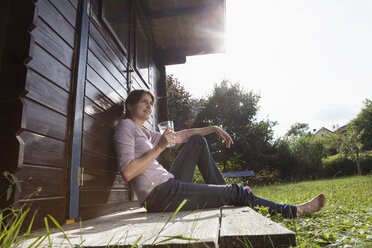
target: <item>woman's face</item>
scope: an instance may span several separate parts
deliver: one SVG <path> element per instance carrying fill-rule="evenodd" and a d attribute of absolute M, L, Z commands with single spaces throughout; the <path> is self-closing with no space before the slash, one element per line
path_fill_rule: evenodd
<path fill-rule="evenodd" d="M 141 97 L 138 103 L 137 103 L 133 105 L 128 105 L 129 111 L 130 109 L 131 116 L 133 120 L 145 121 L 149 119 L 151 115 L 154 103 L 150 94 L 144 93 Z"/>

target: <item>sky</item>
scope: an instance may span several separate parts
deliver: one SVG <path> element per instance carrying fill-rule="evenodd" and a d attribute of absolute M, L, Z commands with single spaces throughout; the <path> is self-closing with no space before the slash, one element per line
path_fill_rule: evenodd
<path fill-rule="evenodd" d="M 226 0 L 226 33 L 225 37 L 226 53 L 187 57 L 186 64 L 167 66 L 166 71 L 168 75 L 173 74 L 190 93 L 195 98 L 205 97 L 212 92 L 214 85 L 226 79 L 234 83 L 239 83 L 245 91 L 251 91 L 260 95 L 258 120 L 268 119 L 279 123 L 274 128 L 275 137 L 283 136 L 295 122 L 308 123 L 311 130 L 325 127 L 331 130 L 335 126 L 343 126 L 355 118 L 363 106 L 365 99 L 372 99 L 372 0 Z"/>

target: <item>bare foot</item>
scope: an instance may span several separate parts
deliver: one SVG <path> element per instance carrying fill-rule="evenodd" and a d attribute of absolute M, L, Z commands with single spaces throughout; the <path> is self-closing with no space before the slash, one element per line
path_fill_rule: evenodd
<path fill-rule="evenodd" d="M 321 210 L 325 205 L 326 203 L 326 198 L 324 194 L 319 194 L 319 195 L 315 197 L 311 200 L 307 202 L 297 205 L 297 216 L 310 215 Z"/>

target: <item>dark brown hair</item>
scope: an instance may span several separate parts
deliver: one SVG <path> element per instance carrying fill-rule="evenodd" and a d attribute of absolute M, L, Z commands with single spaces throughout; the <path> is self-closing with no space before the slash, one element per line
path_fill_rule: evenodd
<path fill-rule="evenodd" d="M 128 107 L 129 103 L 131 105 L 137 104 L 140 100 L 143 95 L 147 93 L 148 94 L 151 96 L 153 102 L 155 102 L 155 97 L 153 93 L 151 91 L 145 90 L 139 89 L 141 90 L 134 90 L 130 92 L 125 102 L 125 112 L 124 119 L 131 118 L 131 114 L 129 109 Z"/>

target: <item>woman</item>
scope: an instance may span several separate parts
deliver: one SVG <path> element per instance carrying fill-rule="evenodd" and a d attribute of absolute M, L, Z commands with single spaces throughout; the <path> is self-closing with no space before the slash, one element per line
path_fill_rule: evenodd
<path fill-rule="evenodd" d="M 125 180 L 129 181 L 137 196 L 141 205 L 151 212 L 174 211 L 184 199 L 188 199 L 182 210 L 220 207 L 224 205 L 247 206 L 261 206 L 268 207 L 271 214 L 280 213 L 287 218 L 311 214 L 320 210 L 325 206 L 325 197 L 322 193 L 308 202 L 296 206 L 276 203 L 256 196 L 249 190 L 238 184 L 225 185 L 225 181 L 212 158 L 206 141 L 203 136 L 214 132 L 225 141 L 227 149 L 233 144 L 232 138 L 223 130 L 216 126 L 188 129 L 174 133 L 172 129 L 168 129 L 162 134 L 143 128 L 143 124 L 150 118 L 156 97 L 149 91 L 143 90 L 134 90 L 129 95 L 125 103 L 125 118 L 118 123 L 114 138 L 120 172 Z M 168 147 L 168 144 L 185 143 L 168 172 L 155 159 Z M 194 171 L 196 163 L 206 184 L 198 184 L 192 183 Z"/>

